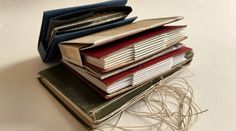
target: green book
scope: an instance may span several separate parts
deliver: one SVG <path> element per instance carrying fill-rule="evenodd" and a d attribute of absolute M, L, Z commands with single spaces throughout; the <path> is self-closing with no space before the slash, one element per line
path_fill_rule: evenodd
<path fill-rule="evenodd" d="M 169 71 L 160 76 L 137 87 L 124 93 L 113 98 L 108 100 L 102 97 L 93 90 L 82 80 L 75 75 L 69 68 L 62 64 L 57 65 L 39 72 L 39 76 L 38 78 L 43 85 L 70 113 L 89 127 L 94 128 L 101 125 L 105 123 L 110 119 L 120 113 L 131 105 L 138 101 L 144 97 L 145 91 L 153 89 L 149 87 L 151 87 L 161 79 L 167 77 L 171 75 L 181 68 L 181 67 L 190 63 L 191 59 L 188 60 L 173 68 Z"/>

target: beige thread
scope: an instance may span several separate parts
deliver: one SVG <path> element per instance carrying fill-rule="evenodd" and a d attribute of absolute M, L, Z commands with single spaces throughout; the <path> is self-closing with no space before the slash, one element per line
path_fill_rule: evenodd
<path fill-rule="evenodd" d="M 125 131 L 132 131 L 136 129 L 155 128 L 155 130 L 160 130 L 187 131 L 191 128 L 192 124 L 197 120 L 198 116 L 209 110 L 201 110 L 200 108 L 194 101 L 193 89 L 185 78 L 179 76 L 182 72 L 188 71 L 191 75 L 183 77 L 189 77 L 194 75 L 185 67 L 182 67 L 182 69 L 171 76 L 158 82 L 153 89 L 145 93 L 145 97 L 139 102 L 144 102 L 148 110 L 149 111 L 139 111 L 133 110 L 129 108 L 123 111 L 119 116 L 115 124 L 107 124 L 103 127 L 97 129 L 102 131 L 107 128 L 109 128 L 113 130 L 117 129 Z M 145 125 L 132 126 L 124 125 L 118 125 L 123 113 L 126 113 L 130 115 L 134 115 L 140 117 L 140 119 L 147 119 L 152 121 L 152 123 Z"/>

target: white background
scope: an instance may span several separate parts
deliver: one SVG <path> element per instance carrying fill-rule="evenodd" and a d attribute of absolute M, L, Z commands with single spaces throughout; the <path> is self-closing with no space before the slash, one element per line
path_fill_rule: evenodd
<path fill-rule="evenodd" d="M 191 71 L 195 74 L 192 78 L 188 79 L 194 90 L 196 102 L 204 109 L 209 109 L 209 111 L 203 114 L 197 123 L 193 126 L 192 130 L 197 131 L 229 131 L 236 130 L 236 69 L 235 71 L 236 63 L 236 4 L 236 0 L 162 0 L 132 0 L 127 3 L 133 7 L 132 16 L 138 15 L 139 19 L 180 15 L 186 18 L 180 22 L 188 25 L 187 30 L 188 39 L 183 42 L 193 48 L 195 53 L 194 61 L 190 67 Z M 80 0 L 74 0 L 68 1 L 64 0 L 20 0 L 1 0 L 0 3 L 0 131 L 7 131 L 75 131 L 84 129 L 74 118 L 55 101 L 39 83 L 36 78 L 37 72 L 49 66 L 42 62 L 37 51 L 37 46 L 42 17 L 42 12 L 46 10 L 92 3 L 95 1 L 93 0 L 84 1 Z"/>

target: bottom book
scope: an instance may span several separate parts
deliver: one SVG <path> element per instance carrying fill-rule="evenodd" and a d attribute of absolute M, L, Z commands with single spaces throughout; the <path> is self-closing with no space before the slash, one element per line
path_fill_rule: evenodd
<path fill-rule="evenodd" d="M 152 89 L 153 85 L 162 79 L 172 75 L 177 71 L 183 66 L 187 66 L 191 61 L 191 59 L 177 65 L 170 70 L 164 73 L 160 76 L 147 82 L 146 82 L 135 88 L 119 95 L 109 100 L 105 99 L 98 94 L 87 85 L 84 81 L 79 78 L 69 69 L 65 65 L 61 64 L 52 67 L 39 72 L 38 79 L 44 86 L 57 100 L 59 102 L 78 120 L 80 121 L 89 128 L 95 128 L 104 124 L 109 120 L 120 113 L 131 105 L 143 98 L 146 92 Z"/>

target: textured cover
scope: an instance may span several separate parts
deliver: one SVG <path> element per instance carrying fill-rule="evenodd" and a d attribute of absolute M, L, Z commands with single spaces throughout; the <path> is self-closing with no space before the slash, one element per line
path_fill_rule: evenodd
<path fill-rule="evenodd" d="M 123 107 L 121 106 L 123 105 L 138 95 L 144 95 L 145 93 L 144 91 L 148 89 L 152 85 L 157 82 L 162 78 L 164 78 L 172 74 L 182 67 L 178 66 L 174 68 L 170 71 L 162 75 L 162 77 L 157 78 L 150 81 L 138 88 L 135 88 L 129 91 L 111 99 L 107 100 L 103 98 L 98 94 L 92 90 L 90 88 L 84 81 L 75 76 L 74 72 L 73 74 L 68 68 L 61 64 L 44 70 L 40 72 L 39 73 L 39 79 L 41 82 L 42 78 L 46 79 L 56 88 L 70 100 L 79 108 L 84 112 L 90 117 L 91 117 L 92 122 L 90 123 L 85 123 L 91 127 L 95 127 L 103 122 L 108 120 L 114 116 L 116 114 L 120 112 L 124 109 L 128 107 L 129 106 Z M 42 80 L 42 84 L 43 82 L 46 89 L 47 88 L 53 95 L 55 98 L 60 99 L 56 94 L 57 93 L 53 92 Z M 69 109 L 70 109 L 70 105 L 64 103 L 62 99 L 58 101 L 60 102 Z M 81 116 L 75 113 L 73 113 L 73 115 L 80 118 L 84 121 Z M 138 101 L 139 99 L 135 100 Z M 103 118 L 108 117 L 105 119 Z"/>
<path fill-rule="evenodd" d="M 46 62 L 54 61 L 60 58 L 60 54 L 58 46 L 59 43 L 63 41 L 82 36 L 99 31 L 110 28 L 130 23 L 131 23 L 137 18 L 132 18 L 124 20 L 121 20 L 107 24 L 94 27 L 69 33 L 56 36 L 49 47 L 47 47 L 46 38 L 47 33 L 50 21 L 54 18 L 68 13 L 89 10 L 103 7 L 120 6 L 124 6 L 127 2 L 127 0 L 113 0 L 109 1 L 95 4 L 81 6 L 68 8 L 54 10 L 46 11 L 43 14 L 43 18 L 41 28 L 38 45 L 38 50 L 43 61 Z"/>

